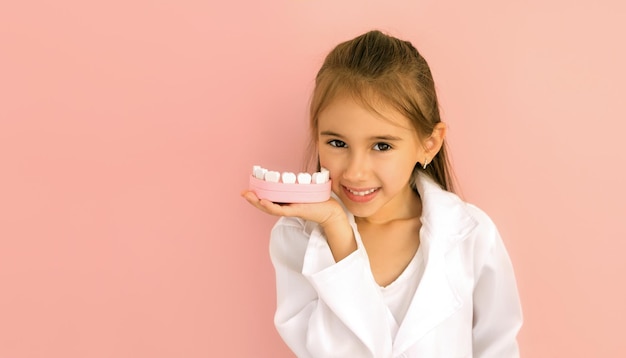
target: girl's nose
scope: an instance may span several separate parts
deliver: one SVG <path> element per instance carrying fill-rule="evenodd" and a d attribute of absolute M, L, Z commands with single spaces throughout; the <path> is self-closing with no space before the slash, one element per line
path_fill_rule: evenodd
<path fill-rule="evenodd" d="M 353 154 L 349 156 L 347 164 L 345 169 L 343 173 L 344 179 L 355 182 L 366 178 L 367 171 L 369 165 L 366 157 L 362 155 L 357 154 Z"/>

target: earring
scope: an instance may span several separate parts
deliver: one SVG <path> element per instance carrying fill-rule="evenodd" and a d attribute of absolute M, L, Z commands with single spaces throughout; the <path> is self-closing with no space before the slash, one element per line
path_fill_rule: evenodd
<path fill-rule="evenodd" d="M 423 169 L 427 169 L 426 168 L 429 163 L 428 164 L 428 160 L 429 159 L 425 158 L 424 163 L 422 166 Z"/>

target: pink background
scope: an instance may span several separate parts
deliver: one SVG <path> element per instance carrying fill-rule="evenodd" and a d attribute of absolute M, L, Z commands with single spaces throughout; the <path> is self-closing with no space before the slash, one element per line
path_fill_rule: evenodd
<path fill-rule="evenodd" d="M 315 73 L 327 51 L 335 44 L 374 27 L 413 41 L 431 64 L 442 101 L 444 120 L 449 123 L 452 155 L 465 198 L 487 211 L 498 225 L 515 264 L 526 320 L 520 338 L 523 357 L 625 357 L 624 321 L 626 317 L 624 152 L 626 73 L 624 6 L 621 1 L 417 1 L 331 0 L 199 1 L 186 0 L 30 1 L 3 1 L 0 7 L 0 358 L 53 357 L 291 357 L 273 328 L 274 294 L 273 270 L 268 257 L 268 232 L 275 219 L 261 215 L 238 197 L 253 163 L 279 170 L 300 169 L 305 146 L 307 105 Z"/>

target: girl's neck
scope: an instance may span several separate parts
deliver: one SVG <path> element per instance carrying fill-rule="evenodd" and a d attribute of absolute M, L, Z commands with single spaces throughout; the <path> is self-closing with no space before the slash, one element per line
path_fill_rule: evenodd
<path fill-rule="evenodd" d="M 407 186 L 403 193 L 399 193 L 398 196 L 388 203 L 372 216 L 366 217 L 355 217 L 355 223 L 360 224 L 382 226 L 399 221 L 407 221 L 420 218 L 422 210 L 421 200 L 418 194 L 408 185 Z"/>

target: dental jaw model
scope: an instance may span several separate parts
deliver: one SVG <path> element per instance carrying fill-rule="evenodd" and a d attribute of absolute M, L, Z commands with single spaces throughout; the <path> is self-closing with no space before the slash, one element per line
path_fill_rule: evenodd
<path fill-rule="evenodd" d="M 260 199 L 266 199 L 278 203 L 307 203 L 322 202 L 330 199 L 331 187 L 331 183 L 328 170 L 323 168 L 320 172 L 312 173 L 301 173 L 283 172 L 271 171 L 260 166 L 254 166 L 252 174 L 250 177 L 249 189 L 255 192 Z"/>

